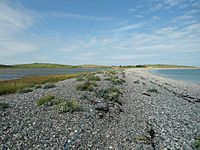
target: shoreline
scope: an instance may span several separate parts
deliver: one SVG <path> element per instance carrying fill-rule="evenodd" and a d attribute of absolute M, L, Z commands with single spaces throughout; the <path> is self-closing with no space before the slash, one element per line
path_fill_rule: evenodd
<path fill-rule="evenodd" d="M 53 88 L 47 89 L 38 88 L 28 93 L 18 93 L 0 96 L 0 101 L 5 102 L 9 104 L 9 108 L 1 112 L 0 117 L 0 126 L 3 126 L 0 130 L 0 148 L 10 148 L 19 147 L 19 149 L 27 149 L 31 148 L 42 149 L 50 149 L 48 148 L 62 149 L 67 147 L 70 149 L 133 149 L 185 149 L 192 150 L 194 145 L 195 139 L 200 132 L 200 86 L 195 84 L 190 84 L 174 80 L 161 77 L 148 72 L 148 69 L 140 69 L 127 69 L 124 71 L 117 71 L 115 77 L 125 80 L 125 83 L 114 85 L 111 81 L 106 79 L 111 77 L 106 73 L 96 73 L 96 76 L 99 76 L 101 80 L 96 82 L 97 85 L 93 91 L 81 91 L 77 90 L 76 86 L 84 81 L 78 81 L 74 78 L 57 82 Z M 76 112 L 57 113 L 53 106 L 37 106 L 36 102 L 39 98 L 51 94 L 59 98 L 63 98 L 67 101 L 71 99 L 77 99 L 81 106 L 81 110 Z M 108 101 L 96 95 L 101 91 L 112 87 L 119 89 L 122 94 L 117 101 Z"/>

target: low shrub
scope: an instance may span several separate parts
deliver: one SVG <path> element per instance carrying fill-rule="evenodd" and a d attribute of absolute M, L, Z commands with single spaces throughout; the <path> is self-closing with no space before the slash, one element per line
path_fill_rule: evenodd
<path fill-rule="evenodd" d="M 195 141 L 194 146 L 196 150 L 200 150 L 200 135 L 198 135 L 195 139 Z"/>
<path fill-rule="evenodd" d="M 111 83 L 115 85 L 119 85 L 124 83 L 127 82 L 123 79 L 119 79 L 119 77 L 117 76 L 112 76 L 109 78 L 104 79 L 112 82 Z"/>
<path fill-rule="evenodd" d="M 55 106 L 55 110 L 59 113 L 70 112 L 72 112 L 80 110 L 80 106 L 79 102 L 75 99 L 73 99 L 69 101 L 64 101 L 60 103 Z"/>
<path fill-rule="evenodd" d="M 112 76 L 111 74 L 111 76 L 105 79 L 106 80 L 108 80 L 109 81 L 118 79 L 118 76 Z"/>
<path fill-rule="evenodd" d="M 114 87 L 109 87 L 111 88 L 103 89 L 102 89 L 97 92 L 97 96 L 103 98 L 104 100 L 116 102 L 120 104 L 122 103 L 119 101 L 120 94 L 121 96 L 122 94 L 119 89 Z"/>
<path fill-rule="evenodd" d="M 0 102 L 0 111 L 3 111 L 7 109 L 8 107 L 9 109 L 9 104 L 5 102 Z"/>
<path fill-rule="evenodd" d="M 37 84 L 33 87 L 36 89 L 42 88 L 41 87 L 41 85 Z"/>
<path fill-rule="evenodd" d="M 118 73 L 114 70 L 109 70 L 105 72 L 107 73 L 105 74 L 111 75 L 109 76 L 113 75 L 116 75 Z"/>
<path fill-rule="evenodd" d="M 87 99 L 90 99 L 90 96 L 87 94 L 83 94 L 80 98 L 81 99 L 85 99 L 83 100 Z"/>
<path fill-rule="evenodd" d="M 77 90 L 84 91 L 93 91 L 95 85 L 96 86 L 98 85 L 94 82 L 89 81 L 85 81 L 85 82 L 77 85 L 76 88 Z"/>
<path fill-rule="evenodd" d="M 100 81 L 100 77 L 98 76 L 92 75 L 88 75 L 86 78 L 90 81 Z"/>
<path fill-rule="evenodd" d="M 114 79 L 116 80 L 111 80 L 111 83 L 115 85 L 119 85 L 125 83 L 126 81 L 122 79 Z"/>
<path fill-rule="evenodd" d="M 43 85 L 43 89 L 48 89 L 56 87 L 55 84 L 51 83 L 47 83 Z"/>
<path fill-rule="evenodd" d="M 77 82 L 84 81 L 85 80 L 85 76 L 83 75 L 81 75 L 77 77 L 76 80 Z"/>
<path fill-rule="evenodd" d="M 55 96 L 51 95 L 46 95 L 48 96 L 45 96 L 41 98 L 36 101 L 37 105 L 52 105 L 53 103 L 53 99 L 55 99 Z"/>
<path fill-rule="evenodd" d="M 148 89 L 147 91 L 153 93 L 158 93 L 158 90 L 154 88 L 150 88 L 152 89 Z"/>
<path fill-rule="evenodd" d="M 29 87 L 18 90 L 19 93 L 25 93 L 32 92 L 34 90 L 31 88 L 27 88 Z"/>

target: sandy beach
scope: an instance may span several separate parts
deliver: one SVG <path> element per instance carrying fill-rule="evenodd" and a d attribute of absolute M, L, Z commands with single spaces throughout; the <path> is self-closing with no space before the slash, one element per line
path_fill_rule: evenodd
<path fill-rule="evenodd" d="M 98 149 L 135 150 L 147 149 L 150 150 L 185 149 L 190 150 L 194 149 L 195 138 L 200 132 L 200 85 L 186 82 L 178 81 L 161 77 L 150 73 L 148 69 L 128 69 L 123 72 L 118 71 L 116 75 L 119 78 L 125 80 L 125 84 L 113 85 L 110 81 L 105 79 L 109 76 L 103 73 L 95 74 L 101 78 L 97 85 L 93 91 L 79 91 L 75 88 L 79 83 L 74 79 L 70 79 L 56 83 L 56 87 L 49 89 L 36 89 L 32 92 L 26 93 L 19 93 L 0 96 L 0 101 L 8 103 L 10 107 L 5 110 L 0 112 L 0 149 L 56 149 L 90 149 L 94 150 Z M 58 97 L 66 99 L 76 98 L 81 105 L 81 111 L 61 113 L 55 112 L 52 106 L 37 106 L 36 101 L 44 95 L 52 94 Z M 119 101 L 109 101 L 97 96 L 99 90 L 115 86 L 123 93 L 119 96 Z"/>

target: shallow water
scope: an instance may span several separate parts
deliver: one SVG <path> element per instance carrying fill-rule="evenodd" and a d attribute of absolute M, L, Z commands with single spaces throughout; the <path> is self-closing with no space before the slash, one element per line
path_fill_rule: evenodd
<path fill-rule="evenodd" d="M 158 75 L 165 77 L 174 79 L 179 80 L 187 81 L 195 83 L 200 83 L 200 70 L 198 69 L 154 69 L 156 70 L 151 70 L 150 72 L 155 74 Z"/>
<path fill-rule="evenodd" d="M 103 70 L 106 68 L 35 68 L 33 69 L 0 69 L 0 80 L 7 80 L 19 78 L 29 76 L 38 76 L 43 75 L 60 74 L 72 74 L 80 72 L 93 72 L 101 70 Z"/>

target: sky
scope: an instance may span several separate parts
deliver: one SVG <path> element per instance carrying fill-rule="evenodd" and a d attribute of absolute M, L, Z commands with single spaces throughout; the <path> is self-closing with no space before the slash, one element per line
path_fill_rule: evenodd
<path fill-rule="evenodd" d="M 54 63 L 75 65 L 80 64 L 122 65 L 155 64 L 168 64 L 191 65 L 200 66 L 200 0 L 107 0 L 0 0 L 0 64 L 12 64 L 33 63 L 37 62 L 44 63 Z"/>

